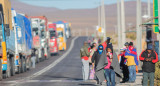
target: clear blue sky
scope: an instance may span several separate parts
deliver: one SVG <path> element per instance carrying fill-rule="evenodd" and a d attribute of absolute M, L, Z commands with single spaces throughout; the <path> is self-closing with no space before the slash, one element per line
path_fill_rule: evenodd
<path fill-rule="evenodd" d="M 63 10 L 68 9 L 86 9 L 93 8 L 97 7 L 101 0 L 18 0 L 20 1 L 28 4 L 37 6 L 50 7 L 55 7 L 61 9 L 65 9 Z M 105 4 L 111 4 L 116 3 L 117 0 L 104 0 L 105 2 Z M 149 1 L 147 0 L 140 0 L 143 1 Z M 132 1 L 130 0 L 124 0 L 127 1 Z M 150 1 L 153 2 L 153 0 Z M 133 1 L 135 0 L 131 0 Z"/>

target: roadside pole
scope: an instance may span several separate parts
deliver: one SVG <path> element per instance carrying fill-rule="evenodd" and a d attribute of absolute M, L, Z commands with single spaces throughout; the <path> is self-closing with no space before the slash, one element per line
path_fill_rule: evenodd
<path fill-rule="evenodd" d="M 152 1 L 148 0 L 148 16 L 150 19 L 151 16 L 151 12 L 150 14 L 151 10 L 151 2 Z"/>
<path fill-rule="evenodd" d="M 101 26 L 103 30 L 103 41 L 105 41 L 106 37 L 106 32 L 105 19 L 105 13 L 104 0 L 102 0 L 101 13 Z"/>
<path fill-rule="evenodd" d="M 120 48 L 122 48 L 122 44 L 121 37 L 122 39 L 121 32 L 121 28 L 120 19 L 121 21 L 120 14 L 120 0 L 117 0 L 117 20 L 118 34 L 118 50 L 120 53 Z"/>
<path fill-rule="evenodd" d="M 137 23 L 136 27 L 137 41 L 137 55 L 139 56 L 141 52 L 142 48 L 142 45 L 141 47 L 142 43 L 142 27 L 140 27 L 141 22 L 142 24 L 141 10 L 141 0 L 137 0 Z"/>
<path fill-rule="evenodd" d="M 122 45 L 125 44 L 126 40 L 126 35 L 125 31 L 126 33 L 125 26 L 125 11 L 124 4 L 124 0 L 121 0 L 121 22 L 122 34 L 121 32 L 122 36 L 122 40 L 121 38 L 122 42 L 121 41 Z"/>

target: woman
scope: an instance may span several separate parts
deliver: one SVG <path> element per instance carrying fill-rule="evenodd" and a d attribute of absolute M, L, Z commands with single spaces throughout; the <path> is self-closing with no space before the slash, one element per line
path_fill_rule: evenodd
<path fill-rule="evenodd" d="M 89 79 L 92 80 L 94 79 L 94 73 L 95 75 L 94 66 L 94 61 L 92 66 L 92 61 L 91 60 L 93 55 L 96 50 L 96 45 L 97 47 L 96 43 L 94 43 L 91 45 L 91 49 L 89 49 L 90 53 L 89 61 L 90 67 L 90 72 Z"/>
<path fill-rule="evenodd" d="M 121 72 L 118 60 L 116 53 L 112 52 L 113 50 L 112 51 L 112 46 L 108 45 L 107 48 L 107 55 L 106 53 L 107 56 L 108 64 L 105 68 L 104 66 L 105 72 L 105 74 L 107 82 L 107 86 L 114 86 L 120 82 L 120 76 L 121 78 L 120 74 Z"/>
<path fill-rule="evenodd" d="M 96 50 L 92 57 L 92 60 L 93 66 L 95 61 L 95 74 L 97 78 L 97 84 L 102 84 L 102 83 L 105 79 L 104 72 L 104 68 L 108 63 L 106 56 L 106 54 L 105 50 L 104 50 L 102 45 L 99 45 L 98 48 L 97 52 Z"/>
<path fill-rule="evenodd" d="M 105 74 L 107 82 L 107 86 L 115 86 L 115 71 L 111 68 L 111 64 L 113 59 L 113 54 L 111 48 L 107 48 L 107 55 L 108 65 L 104 68 L 105 70 Z"/>

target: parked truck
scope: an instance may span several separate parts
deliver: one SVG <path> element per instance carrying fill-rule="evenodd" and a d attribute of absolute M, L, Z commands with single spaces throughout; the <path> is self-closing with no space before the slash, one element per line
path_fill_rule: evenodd
<path fill-rule="evenodd" d="M 58 54 L 59 49 L 58 51 L 58 45 L 57 36 L 58 36 L 56 27 L 56 23 L 51 23 L 49 24 L 48 24 L 49 38 L 49 43 L 48 41 L 49 45 L 50 54 Z"/>
<path fill-rule="evenodd" d="M 38 51 L 37 56 L 37 62 L 44 60 L 44 59 L 49 57 L 48 54 L 48 37 L 49 39 L 48 34 L 48 28 L 47 30 L 48 26 L 48 21 L 46 17 L 44 16 L 31 16 L 33 17 L 29 17 L 31 21 L 32 25 L 32 29 L 33 43 L 33 47 Z"/>
<path fill-rule="evenodd" d="M 58 37 L 58 41 L 59 47 L 58 45 L 59 50 L 66 50 L 66 44 L 67 40 L 65 30 L 65 25 L 62 21 L 58 21 L 56 24 L 57 31 Z"/>
<path fill-rule="evenodd" d="M 29 19 L 24 15 L 26 14 L 22 14 L 16 13 L 16 11 L 12 9 L 12 22 L 13 20 L 12 24 L 14 29 L 15 43 L 15 52 L 14 50 L 15 54 L 15 72 L 20 73 L 26 72 L 26 70 L 30 68 L 31 62 L 31 58 L 30 58 L 32 47 L 32 38 L 31 27 L 30 23 L 31 23 Z"/>
<path fill-rule="evenodd" d="M 13 69 L 14 61 L 14 55 L 13 50 L 14 52 L 14 45 L 12 50 L 12 48 L 7 48 L 7 44 L 6 42 L 8 41 L 8 37 L 10 37 L 10 35 L 14 35 L 9 33 L 11 32 L 12 34 L 13 30 L 12 27 L 11 12 L 11 2 L 10 4 L 9 0 L 0 0 L 0 60 L 1 58 L 0 63 L 0 80 L 2 80 L 2 78 L 10 77 L 11 76 L 6 74 L 12 74 L 13 76 L 14 67 Z M 15 39 L 11 40 L 12 41 Z M 13 73 L 10 73 L 11 72 Z"/>
<path fill-rule="evenodd" d="M 30 49 L 32 49 L 27 46 L 31 43 L 27 43 L 27 40 L 31 40 L 29 41 L 32 42 L 32 38 L 30 34 L 30 36 L 27 35 L 31 33 L 31 31 L 29 31 L 30 28 L 29 24 L 30 24 L 29 20 L 25 17 L 21 15 L 18 15 L 22 17 L 19 17 L 16 15 L 14 10 L 11 11 L 11 2 L 10 4 L 9 0 L 0 0 L 0 44 L 1 42 L 0 49 L 0 68 L 0 79 L 9 77 L 15 75 L 15 72 L 21 73 L 19 72 L 25 72 L 26 70 L 27 59 L 27 55 L 26 51 L 24 52 L 22 52 L 18 49 L 20 48 L 18 40 L 19 35 L 24 37 L 22 39 L 26 42 L 21 44 L 22 46 L 23 44 L 23 48 L 20 49 L 24 50 L 24 47 L 28 52 Z M 19 34 L 22 33 L 23 31 L 23 34 Z M 32 47 L 31 45 L 30 47 Z M 20 23 L 17 23 L 18 22 Z M 22 30 L 19 30 L 20 29 Z M 26 36 L 23 36 L 24 35 Z"/>

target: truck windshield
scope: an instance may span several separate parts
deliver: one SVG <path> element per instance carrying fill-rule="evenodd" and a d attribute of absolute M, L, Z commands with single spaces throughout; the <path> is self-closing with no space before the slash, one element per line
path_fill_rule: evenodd
<path fill-rule="evenodd" d="M 50 31 L 50 39 L 53 39 L 51 38 L 56 37 L 56 32 L 54 31 Z"/>
<path fill-rule="evenodd" d="M 32 28 L 33 36 L 38 36 L 39 35 L 38 32 L 38 28 Z"/>
<path fill-rule="evenodd" d="M 63 37 L 63 32 L 61 31 L 56 32 L 58 33 L 58 37 Z"/>

